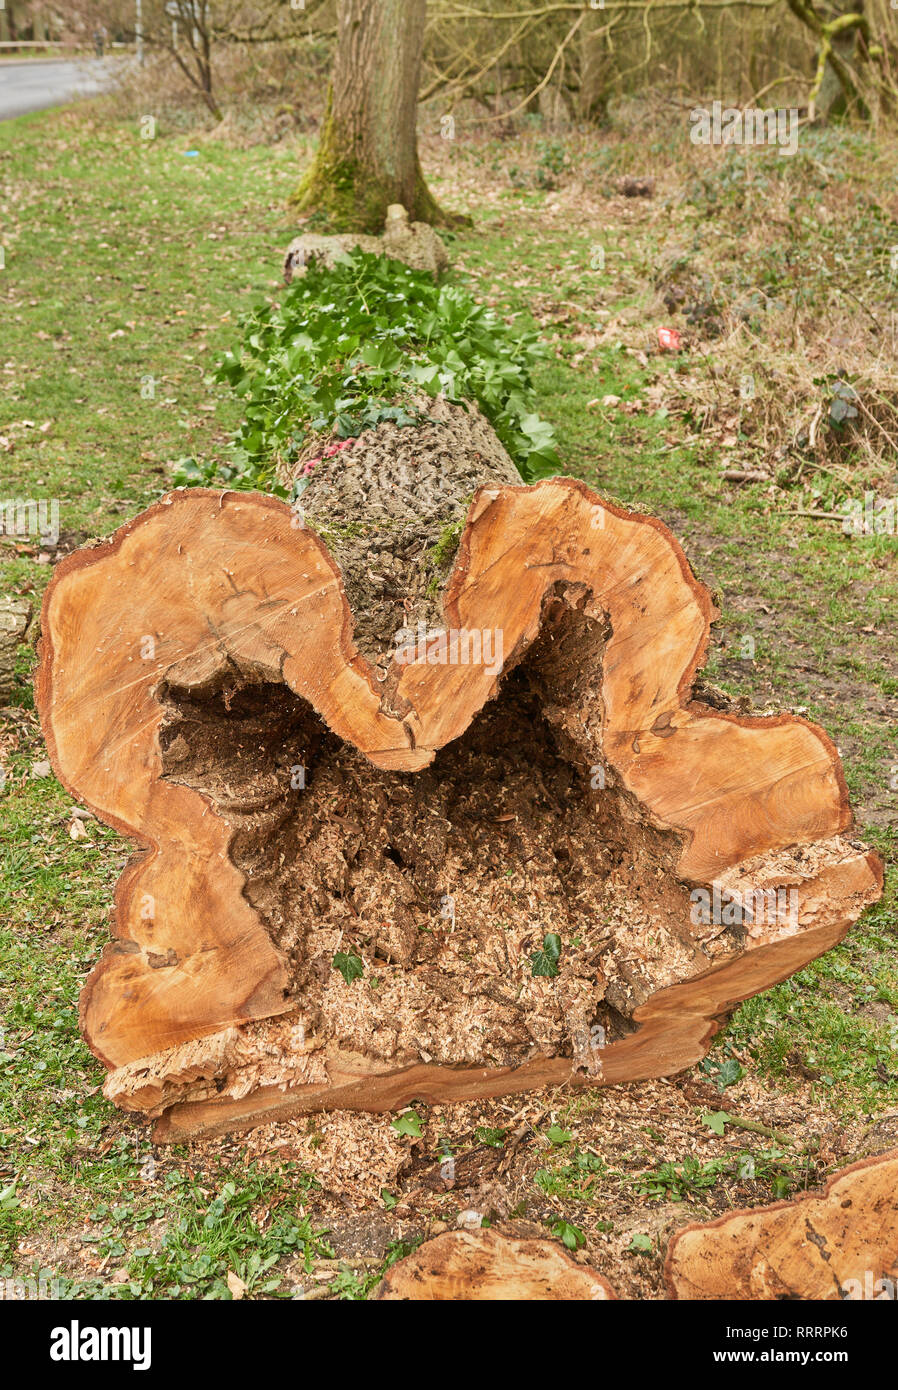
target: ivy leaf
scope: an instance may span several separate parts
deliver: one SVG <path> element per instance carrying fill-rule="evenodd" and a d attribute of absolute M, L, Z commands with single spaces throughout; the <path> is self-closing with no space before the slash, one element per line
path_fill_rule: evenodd
<path fill-rule="evenodd" d="M 719 1111 L 720 1112 L 707 1113 L 702 1115 L 702 1122 L 708 1126 L 715 1135 L 723 1136 L 725 1132 L 725 1124 L 730 1118 L 727 1112 Z"/>
<path fill-rule="evenodd" d="M 561 942 L 559 936 L 553 933 L 549 933 L 544 937 L 542 949 L 530 955 L 532 976 L 553 977 L 558 975 L 558 962 L 561 951 Z"/>
<path fill-rule="evenodd" d="M 507 1131 L 503 1129 L 492 1128 L 484 1126 L 478 1126 L 474 1132 L 474 1138 L 480 1144 L 490 1147 L 499 1148 L 503 1147 L 505 1139 L 507 1135 Z"/>
<path fill-rule="evenodd" d="M 743 1068 L 737 1059 L 730 1057 L 720 1062 L 708 1057 L 702 1064 L 702 1071 L 708 1076 L 714 1080 L 718 1090 L 722 1092 L 742 1079 L 745 1073 Z"/>
<path fill-rule="evenodd" d="M 355 980 L 362 977 L 364 973 L 364 965 L 362 959 L 357 955 L 349 953 L 337 952 L 333 960 L 333 968 L 339 971 L 348 985 Z"/>
<path fill-rule="evenodd" d="M 720 1066 L 717 1078 L 717 1086 L 721 1092 L 741 1080 L 745 1074 L 742 1065 L 734 1058 L 727 1058 Z"/>
<path fill-rule="evenodd" d="M 392 1120 L 391 1125 L 399 1135 L 405 1135 L 417 1138 L 423 1134 L 423 1127 L 421 1119 L 412 1109 Z"/>

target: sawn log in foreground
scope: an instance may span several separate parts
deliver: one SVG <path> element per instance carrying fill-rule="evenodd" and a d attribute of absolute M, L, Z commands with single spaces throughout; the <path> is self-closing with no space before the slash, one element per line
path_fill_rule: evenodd
<path fill-rule="evenodd" d="M 312 467 L 299 510 L 264 495 L 194 490 L 169 494 L 102 544 L 63 559 L 45 598 L 38 702 L 54 770 L 72 795 L 139 845 L 117 885 L 113 939 L 88 979 L 80 1001 L 83 1036 L 109 1070 L 105 1093 L 121 1107 L 157 1117 L 156 1137 L 178 1141 L 321 1108 L 381 1109 L 507 1094 L 556 1084 L 601 1085 L 672 1074 L 700 1060 L 727 1011 L 833 947 L 881 890 L 880 860 L 851 837 L 851 815 L 838 754 L 823 730 L 795 716 L 751 717 L 707 704 L 693 692 L 715 611 L 674 536 L 658 520 L 618 509 L 567 477 L 526 486 L 479 414 L 437 400 L 414 430 L 384 423 Z"/>

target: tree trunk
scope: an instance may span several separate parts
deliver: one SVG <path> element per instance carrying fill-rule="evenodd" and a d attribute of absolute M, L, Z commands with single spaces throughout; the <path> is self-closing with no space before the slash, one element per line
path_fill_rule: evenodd
<path fill-rule="evenodd" d="M 400 1301 L 614 1301 L 617 1295 L 592 1267 L 578 1264 L 551 1240 L 509 1238 L 490 1228 L 476 1231 L 452 1231 L 428 1241 L 390 1268 L 374 1296 L 375 1300 Z"/>
<path fill-rule="evenodd" d="M 824 66 L 819 90 L 815 98 L 815 111 L 824 121 L 845 115 L 850 101 L 854 99 L 856 92 L 854 84 L 847 76 L 857 57 L 859 30 L 855 24 L 842 30 L 836 30 L 831 37 L 831 52 Z M 827 7 L 833 20 L 843 19 L 847 16 L 863 13 L 863 0 L 837 0 L 836 4 Z"/>
<path fill-rule="evenodd" d="M 879 859 L 844 836 L 852 823 L 838 754 L 822 730 L 796 717 L 752 718 L 711 707 L 692 694 L 715 609 L 661 522 L 613 507 L 570 478 L 523 486 L 495 435 L 477 413 L 437 399 L 416 429 L 385 423 L 314 465 L 300 515 L 270 497 L 200 490 L 170 494 L 101 545 L 60 563 L 45 599 L 38 701 L 54 769 L 73 794 L 143 847 L 124 872 L 116 895 L 115 940 L 89 978 L 80 1003 L 84 1037 L 111 1070 L 105 1092 L 122 1107 L 160 1116 L 157 1137 L 176 1140 L 321 1108 L 394 1109 L 415 1098 L 441 1102 L 518 1092 L 551 1084 L 596 1085 L 672 1074 L 702 1059 L 726 1011 L 831 948 L 882 889 Z"/>
<path fill-rule="evenodd" d="M 411 219 L 437 225 L 453 225 L 467 220 L 443 212 L 427 188 L 417 155 L 416 114 L 427 0 L 339 0 L 337 52 L 327 107 L 316 155 L 291 201 L 297 210 L 322 213 L 331 231 L 381 232 L 389 205 L 402 203 Z"/>
<path fill-rule="evenodd" d="M 671 1299 L 753 1300 L 851 1300 L 895 1299 L 898 1280 L 898 1150 L 851 1165 L 830 1179 L 822 1194 L 802 1193 L 797 1199 L 764 1208 L 732 1212 L 711 1223 L 689 1225 L 670 1242 L 665 1271 Z"/>
<path fill-rule="evenodd" d="M 605 10 L 590 10 L 586 15 L 580 38 L 580 78 L 579 111 L 582 119 L 601 125 L 607 121 L 607 86 L 608 70 L 606 33 L 608 22 Z"/>
<path fill-rule="evenodd" d="M 867 99 L 858 87 L 851 67 L 858 54 L 866 61 L 869 56 L 870 29 L 864 10 L 863 0 L 838 0 L 826 6 L 823 18 L 809 0 L 787 0 L 790 9 L 817 37 L 818 45 L 817 66 L 809 97 L 809 104 L 813 113 L 824 120 L 844 115 L 852 105 L 863 118 L 871 115 Z M 889 81 L 881 95 L 886 96 L 892 85 Z M 884 52 L 878 45 L 876 50 L 881 60 Z"/>

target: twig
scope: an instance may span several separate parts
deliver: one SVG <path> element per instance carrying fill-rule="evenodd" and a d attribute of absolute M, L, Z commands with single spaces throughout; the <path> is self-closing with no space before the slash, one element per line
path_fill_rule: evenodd
<path fill-rule="evenodd" d="M 788 1146 L 793 1145 L 796 1141 L 792 1138 L 760 1122 L 732 1115 L 727 1113 L 724 1123 L 732 1125 L 737 1128 L 762 1135 L 773 1139 L 778 1143 Z"/>

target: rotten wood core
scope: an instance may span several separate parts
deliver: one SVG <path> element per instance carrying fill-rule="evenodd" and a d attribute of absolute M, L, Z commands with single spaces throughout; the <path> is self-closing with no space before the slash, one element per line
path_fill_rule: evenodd
<path fill-rule="evenodd" d="M 895 1300 L 898 1289 L 898 1149 L 861 1161 L 832 1176 L 822 1193 L 802 1193 L 798 1198 L 762 1208 L 732 1212 L 711 1223 L 689 1225 L 670 1241 L 665 1269 L 669 1296 L 674 1299 L 803 1300 L 844 1301 Z"/>
<path fill-rule="evenodd" d="M 615 1301 L 617 1296 L 605 1280 L 591 1266 L 578 1264 L 561 1247 L 549 1240 L 512 1238 L 491 1229 L 449 1232 L 433 1238 L 391 1267 L 373 1296 L 378 1301 Z"/>
<path fill-rule="evenodd" d="M 105 1093 L 122 1107 L 156 1116 L 161 1140 L 225 1131 L 322 1107 L 386 1110 L 409 1103 L 495 1096 L 563 1082 L 596 1085 L 668 1075 L 701 1059 L 727 1010 L 831 948 L 881 890 L 880 860 L 850 837 L 851 816 L 837 751 L 821 729 L 793 716 L 751 717 L 711 708 L 692 696 L 715 610 L 671 533 L 657 520 L 613 507 L 571 478 L 516 485 L 508 457 L 478 415 L 438 402 L 414 430 L 384 424 L 312 469 L 300 512 L 266 496 L 195 490 L 169 494 L 103 544 L 64 559 L 45 597 L 38 703 L 54 769 L 73 795 L 140 845 L 117 886 L 114 937 L 81 994 L 81 1029 L 110 1072 Z M 561 939 L 555 977 L 532 974 L 546 935 Z M 338 952 L 361 959 L 365 974 L 349 983 L 333 965 Z M 700 921 L 696 889 L 718 910 Z"/>

